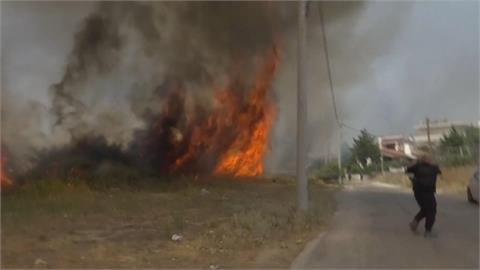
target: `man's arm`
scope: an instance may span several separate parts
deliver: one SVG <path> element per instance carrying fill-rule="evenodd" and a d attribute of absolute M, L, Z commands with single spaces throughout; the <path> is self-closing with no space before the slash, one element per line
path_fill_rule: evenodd
<path fill-rule="evenodd" d="M 434 166 L 436 167 L 436 171 L 437 175 L 436 180 L 434 184 L 434 191 L 436 194 L 436 183 L 438 179 L 442 179 L 440 177 L 442 173 L 442 172 L 439 167 L 438 165 Z"/>
<path fill-rule="evenodd" d="M 415 172 L 416 168 L 416 164 L 414 164 L 409 166 L 408 166 L 405 171 L 405 172 L 411 181 L 413 182 Z"/>

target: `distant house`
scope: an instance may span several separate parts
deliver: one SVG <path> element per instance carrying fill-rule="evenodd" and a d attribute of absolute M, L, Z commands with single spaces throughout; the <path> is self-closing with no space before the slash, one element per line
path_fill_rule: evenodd
<path fill-rule="evenodd" d="M 386 160 L 411 160 L 416 158 L 414 154 L 414 141 L 412 137 L 408 137 L 401 135 L 391 135 L 385 136 L 378 137 L 378 142 L 380 151 L 385 161 Z"/>
<path fill-rule="evenodd" d="M 451 128 L 455 127 L 458 132 L 463 133 L 467 127 L 475 126 L 478 127 L 480 122 L 476 123 L 472 123 L 457 121 L 452 121 L 442 120 L 438 121 L 432 120 L 429 124 L 429 132 L 426 123 L 419 124 L 414 127 L 415 131 L 413 138 L 414 142 L 417 147 L 428 145 L 428 132 L 430 135 L 430 141 L 433 146 L 439 144 L 444 135 L 448 134 Z"/>

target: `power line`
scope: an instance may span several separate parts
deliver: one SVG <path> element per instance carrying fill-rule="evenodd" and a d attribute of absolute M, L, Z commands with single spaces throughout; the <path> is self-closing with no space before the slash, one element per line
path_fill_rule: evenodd
<path fill-rule="evenodd" d="M 342 127 L 344 127 L 354 131 L 361 132 L 366 129 L 362 128 L 364 129 L 357 128 L 350 125 L 348 125 L 343 122 L 341 123 Z M 378 137 L 380 137 L 383 136 L 376 133 L 371 132 L 371 130 L 368 130 L 368 133 L 372 135 Z"/>
<path fill-rule="evenodd" d="M 342 127 L 344 127 L 354 131 L 358 131 L 361 132 L 362 130 L 363 129 L 356 128 L 348 125 L 344 123 L 342 123 Z"/>
<path fill-rule="evenodd" d="M 339 119 L 338 111 L 337 109 L 335 95 L 333 85 L 333 81 L 331 73 L 331 67 L 329 59 L 327 39 L 324 25 L 322 9 L 321 8 L 321 1 L 318 6 L 319 8 L 320 21 L 321 25 L 324 48 L 324 52 L 326 61 L 328 77 L 329 85 L 330 90 L 331 94 L 335 118 L 338 128 L 338 150 L 337 155 L 338 155 L 337 159 L 339 171 L 338 178 L 338 183 L 341 184 L 343 176 L 342 171 L 342 159 L 341 155 L 342 135 L 342 125 Z"/>
<path fill-rule="evenodd" d="M 328 78 L 329 82 L 329 86 L 331 94 L 333 108 L 334 110 L 334 114 L 336 122 L 340 129 L 343 127 L 356 131 L 361 132 L 363 129 L 356 128 L 346 124 L 342 121 L 340 119 L 337 107 L 336 98 L 334 90 L 333 83 L 330 60 L 328 50 L 328 41 L 327 43 L 326 33 L 324 25 L 324 16 L 322 8 L 322 2 L 318 2 L 318 10 L 320 21 L 322 36 L 324 47 L 324 52 L 326 60 Z M 378 135 L 372 134 L 376 136 Z"/>
<path fill-rule="evenodd" d="M 338 127 L 338 167 L 340 172 L 339 174 L 338 181 L 341 185 L 342 181 L 342 160 L 341 162 L 342 156 L 341 152 L 342 142 L 342 128 L 344 127 L 353 130 L 362 132 L 362 130 L 343 123 L 340 120 L 337 107 L 334 89 L 332 76 L 331 71 L 331 67 L 328 50 L 328 45 L 327 41 L 325 28 L 324 23 L 324 16 L 322 10 L 322 2 L 318 2 L 318 13 L 319 13 L 322 36 L 324 48 L 324 53 L 326 61 L 328 78 L 334 112 L 335 119 Z M 383 170 L 383 158 L 382 160 L 382 172 Z"/>
<path fill-rule="evenodd" d="M 324 52 L 326 60 L 329 85 L 329 86 L 331 94 L 334 113 L 337 124 L 341 129 L 342 125 L 342 124 L 339 118 L 338 112 L 336 104 L 336 100 L 333 86 L 333 82 L 331 72 L 331 67 L 329 59 L 328 48 L 328 47 L 325 30 L 324 25 L 323 13 L 322 11 L 321 2 L 318 3 L 318 8 L 319 14 L 322 33 Z"/>

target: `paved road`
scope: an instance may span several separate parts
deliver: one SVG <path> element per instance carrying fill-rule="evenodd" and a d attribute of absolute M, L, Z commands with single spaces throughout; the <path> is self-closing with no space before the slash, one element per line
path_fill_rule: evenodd
<path fill-rule="evenodd" d="M 338 208 L 328 230 L 307 246 L 293 264 L 291 268 L 444 268 L 479 268 L 479 206 L 468 204 L 463 198 L 444 195 L 437 196 L 437 220 L 435 228 L 439 235 L 434 239 L 427 239 L 423 237 L 423 223 L 419 226 L 420 232 L 415 234 L 409 230 L 408 223 L 418 209 L 412 195 L 409 191 L 382 184 L 369 183 L 346 186 L 344 191 L 338 193 Z"/>

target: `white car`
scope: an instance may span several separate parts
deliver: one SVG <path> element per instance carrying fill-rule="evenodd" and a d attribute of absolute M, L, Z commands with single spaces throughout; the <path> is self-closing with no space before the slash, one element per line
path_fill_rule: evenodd
<path fill-rule="evenodd" d="M 469 202 L 474 203 L 478 203 L 479 201 L 479 170 L 477 169 L 474 174 L 470 180 L 468 185 L 467 188 L 467 198 Z"/>

